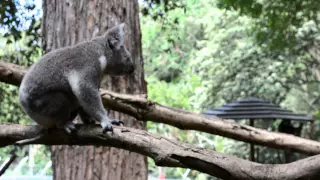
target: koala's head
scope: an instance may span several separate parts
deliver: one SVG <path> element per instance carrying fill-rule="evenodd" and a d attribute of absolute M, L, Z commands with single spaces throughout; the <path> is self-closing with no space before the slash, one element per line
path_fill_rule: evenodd
<path fill-rule="evenodd" d="M 115 75 L 121 75 L 130 74 L 134 72 L 135 67 L 130 54 L 126 48 L 124 46 L 124 40 L 125 34 L 124 32 L 125 24 L 123 23 L 111 28 L 106 32 L 104 36 L 106 37 L 107 41 L 107 49 L 108 54 L 107 65 L 105 71 L 106 74 Z"/>

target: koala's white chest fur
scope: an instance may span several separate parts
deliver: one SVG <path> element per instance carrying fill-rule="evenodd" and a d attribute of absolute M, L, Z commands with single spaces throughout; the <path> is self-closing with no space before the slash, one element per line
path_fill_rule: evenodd
<path fill-rule="evenodd" d="M 99 57 L 99 61 L 101 69 L 102 75 L 100 82 L 102 84 L 104 84 L 105 83 L 107 79 L 104 73 L 103 73 L 105 70 L 107 66 L 107 60 L 105 56 L 103 55 Z"/>
<path fill-rule="evenodd" d="M 99 60 L 102 73 L 105 69 L 107 65 L 107 61 L 105 56 L 103 55 L 99 57 Z"/>
<path fill-rule="evenodd" d="M 81 93 L 80 91 L 80 87 L 79 85 L 81 81 L 81 76 L 79 72 L 75 71 L 71 71 L 67 76 L 67 78 L 71 87 L 72 91 L 77 95 Z"/>

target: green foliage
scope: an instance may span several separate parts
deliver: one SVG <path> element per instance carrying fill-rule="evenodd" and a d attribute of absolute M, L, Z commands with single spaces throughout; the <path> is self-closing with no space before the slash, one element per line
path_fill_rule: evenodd
<path fill-rule="evenodd" d="M 0 109 L 1 107 L 0 116 L 0 122 L 5 123 L 9 123 L 7 122 L 14 123 L 20 123 L 24 124 L 26 121 L 26 116 L 22 112 L 18 98 L 18 94 L 17 87 L 11 85 L 7 85 L 1 82 L 0 87 L 0 103 L 1 101 Z"/>
<path fill-rule="evenodd" d="M 40 27 L 39 18 L 35 18 L 40 14 L 35 8 L 36 7 L 33 1 L 28 0 L 23 4 L 20 3 L 20 1 L 4 0 L 0 6 L 0 26 L 3 31 L 0 32 L 3 38 L 7 45 L 15 45 L 14 53 L 7 53 L 1 54 L 1 59 L 11 59 L 11 62 L 19 64 L 26 65 L 30 66 L 33 63 L 30 63 L 32 58 L 38 57 L 40 48 Z M 16 47 L 17 43 L 25 46 Z M 28 63 L 24 62 L 21 58 L 22 56 Z M 19 58 L 15 56 L 19 54 Z M 19 53 L 15 53 L 18 51 Z"/>
<path fill-rule="evenodd" d="M 159 81 L 156 77 L 152 76 L 151 76 L 147 78 L 148 86 L 148 98 L 159 103 L 170 107 L 174 107 L 180 109 L 189 110 L 189 111 L 194 109 L 189 101 L 188 97 L 190 97 L 194 94 L 195 88 L 199 86 L 200 84 L 199 78 L 193 74 L 190 74 L 192 73 L 184 75 L 185 79 L 180 79 L 182 80 L 176 83 L 167 83 L 164 81 Z"/>
<path fill-rule="evenodd" d="M 236 99 L 253 96 L 261 98 L 283 106 L 296 112 L 309 113 L 317 113 L 319 101 L 319 84 L 312 68 L 317 67 L 315 60 L 306 51 L 305 46 L 310 43 L 310 37 L 317 37 L 317 25 L 312 21 L 308 21 L 308 17 L 303 17 L 304 21 L 294 23 L 296 29 L 289 31 L 284 29 L 288 24 L 282 24 L 274 23 L 275 19 L 269 19 L 265 21 L 266 24 L 258 24 L 265 20 L 263 15 L 276 11 L 280 11 L 277 6 L 285 7 L 290 5 L 284 2 L 286 6 L 280 5 L 259 1 L 215 1 L 205 0 L 189 4 L 184 14 L 177 9 L 168 13 L 172 20 L 176 17 L 180 20 L 178 24 L 169 24 L 142 17 L 143 48 L 148 85 L 149 98 L 167 106 L 197 111 L 218 106 Z M 200 146 L 209 148 L 214 146 L 217 151 L 230 153 L 248 160 L 250 147 L 247 143 L 239 142 L 225 138 L 191 131 L 184 133 L 174 128 L 163 125 L 148 123 L 148 129 L 152 132 L 158 133 Z M 259 153 L 258 162 L 267 163 L 284 163 L 283 151 L 257 146 L 255 151 Z M 256 121 L 256 126 L 272 131 L 276 131 L 280 121 L 262 121 Z M 240 12 L 234 11 L 233 2 L 240 3 L 236 6 L 244 5 Z M 177 171 L 166 170 L 172 177 L 180 177 Z M 184 56 L 179 56 L 175 48 L 177 46 L 184 52 Z M 306 137 L 310 128 L 305 126 L 302 135 Z M 269 23 L 274 25 L 272 30 L 261 26 Z M 187 91 L 181 89 L 190 83 L 194 85 Z M 188 79 L 190 73 L 195 79 Z M 295 158 L 302 158 L 295 153 Z M 244 121 L 237 123 L 249 123 Z M 287 35 L 280 38 L 284 33 Z M 194 177 L 200 176 L 197 173 Z M 226 12 L 225 8 L 230 8 Z M 174 70 L 179 70 L 176 74 Z"/>
<path fill-rule="evenodd" d="M 255 20 L 253 32 L 255 32 L 255 36 L 260 43 L 266 44 L 270 47 L 275 50 L 295 47 L 297 45 L 301 45 L 296 37 L 300 27 L 301 27 L 306 23 L 312 22 L 318 25 L 319 23 L 319 15 L 320 1 L 306 0 L 292 0 L 288 1 L 284 0 L 276 0 L 272 1 L 264 0 L 219 0 L 217 4 L 220 8 L 225 9 L 232 9 L 239 10 L 240 13 L 256 18 Z M 308 44 L 312 44 L 312 41 L 309 41 Z"/>
<path fill-rule="evenodd" d="M 264 48 L 260 46 L 250 34 L 252 21 L 250 18 L 241 16 L 236 12 L 232 11 L 221 11 L 216 8 L 211 10 L 204 19 L 203 23 L 206 28 L 207 39 L 200 43 L 201 49 L 195 55 L 192 64 L 196 72 L 198 71 L 202 81 L 202 88 L 196 99 L 201 101 L 202 107 L 216 106 L 240 98 L 253 96 L 262 98 L 278 104 L 285 99 L 288 91 L 295 86 L 300 86 L 310 81 L 315 79 L 308 68 L 313 62 L 308 54 L 301 52 L 275 51 L 264 51 Z"/>
<path fill-rule="evenodd" d="M 25 5 L 21 5 L 18 1 L 6 1 L 1 4 L 0 14 L 4 14 L 0 22 L 0 26 L 3 28 L 0 34 L 4 35 L 0 39 L 0 60 L 26 66 L 29 66 L 41 55 L 42 51 L 40 47 L 40 33 L 39 29 L 40 27 L 40 23 L 39 19 L 36 19 L 34 13 L 30 12 L 30 11 L 34 10 L 35 6 L 33 3 L 28 1 Z M 0 85 L 0 109 L 2 110 L 0 113 L 0 122 L 21 123 L 25 123 L 27 118 L 21 110 L 20 105 L 18 98 L 18 88 L 13 86 L 2 83 Z M 27 14 L 31 14 L 30 16 Z"/>
<path fill-rule="evenodd" d="M 203 28 L 195 25 L 194 22 L 188 19 L 189 13 L 193 13 L 192 9 L 188 9 L 186 16 L 183 9 L 178 8 L 170 11 L 170 16 L 166 16 L 166 20 L 159 19 L 155 21 L 151 18 L 149 16 L 141 18 L 142 30 L 142 42 L 145 67 L 145 72 L 147 76 L 154 74 L 159 80 L 163 80 L 167 82 L 171 82 L 178 78 L 185 69 L 188 62 L 191 51 L 196 48 L 197 42 L 203 38 Z M 177 19 L 179 19 L 179 23 L 175 23 Z"/>
<path fill-rule="evenodd" d="M 8 149 L 9 148 L 5 148 L 0 151 L 0 156 L 5 158 L 2 160 L 5 161 L 7 157 L 8 158 L 12 151 L 14 151 L 18 157 L 16 161 L 14 161 L 10 168 L 6 171 L 5 175 L 11 176 L 24 175 L 31 175 L 38 174 L 42 173 L 43 170 L 48 162 L 50 162 L 50 154 L 48 150 L 49 149 L 42 145 L 28 145 L 30 146 L 26 146 L 23 148 L 11 148 L 9 152 Z M 46 175 L 51 175 L 52 173 L 52 169 L 50 168 L 45 171 L 44 173 Z"/>
<path fill-rule="evenodd" d="M 187 2 L 183 0 L 143 0 L 141 4 L 140 10 L 143 15 L 144 16 L 148 16 L 154 20 L 161 19 L 166 19 L 167 17 L 171 17 L 171 11 L 173 11 L 177 9 L 183 9 L 185 13 L 187 5 L 188 2 Z M 177 22 L 178 18 L 177 20 L 176 18 L 176 24 Z"/>
<path fill-rule="evenodd" d="M 194 109 L 189 99 L 195 91 L 195 87 L 198 87 L 200 82 L 198 77 L 192 74 L 187 74 L 185 79 L 175 83 L 168 83 L 164 81 L 161 81 L 154 76 L 147 77 L 148 87 L 148 98 L 161 104 L 171 107 L 188 110 L 192 110 Z M 198 144 L 199 140 L 195 135 L 194 137 L 195 132 L 186 131 L 182 131 L 179 129 L 168 125 L 150 122 L 147 122 L 147 127 L 148 131 L 156 134 L 160 134 L 169 138 L 173 138 L 181 141 L 193 144 Z M 168 177 L 181 177 L 186 170 L 181 168 L 166 168 L 166 173 Z M 158 171 L 152 159 L 148 159 L 148 165 L 150 173 L 154 176 L 159 176 Z M 200 173 L 193 172 L 194 176 L 196 176 Z"/>
<path fill-rule="evenodd" d="M 149 16 L 141 16 L 142 40 L 146 79 L 148 83 L 148 98 L 159 103 L 170 107 L 192 111 L 195 111 L 194 104 L 190 101 L 196 90 L 200 85 L 200 80 L 197 74 L 194 74 L 189 65 L 190 60 L 193 50 L 197 49 L 197 42 L 204 38 L 203 28 L 194 22 L 193 15 L 203 13 L 198 9 L 194 9 L 198 5 L 190 3 L 185 9 L 181 8 L 177 8 L 170 11 L 165 18 L 155 20 Z M 205 137 L 209 135 L 196 136 L 194 131 L 182 131 L 174 127 L 162 124 L 148 122 L 147 127 L 148 131 L 168 137 L 177 139 L 181 141 L 205 147 L 212 148 L 214 144 L 207 143 L 207 140 L 212 141 Z M 166 176 L 169 178 L 181 178 L 186 170 L 181 168 L 166 168 Z M 159 175 L 158 170 L 154 163 L 149 159 L 149 166 L 150 174 L 156 177 Z M 188 177 L 192 177 L 192 179 L 203 179 L 208 176 L 195 171 L 191 171 Z"/>
<path fill-rule="evenodd" d="M 286 94 L 284 101 L 280 101 L 282 105 L 297 112 L 308 113 L 312 113 L 316 119 L 313 129 L 314 133 L 311 138 L 318 139 L 319 137 L 318 132 L 320 128 L 319 123 L 319 89 L 319 75 L 317 78 L 313 73 L 319 74 L 319 66 L 317 65 L 319 61 L 319 55 L 309 49 L 319 49 L 320 32 L 319 29 L 319 17 L 320 2 L 309 0 L 297 0 L 289 1 L 277 0 L 273 1 L 257 0 L 248 1 L 222 0 L 218 0 L 219 8 L 232 10 L 233 9 L 237 10 L 242 14 L 253 18 L 250 32 L 254 35 L 254 40 L 262 47 L 281 54 L 288 51 L 291 58 L 285 58 L 286 62 L 283 66 L 289 69 L 285 75 L 291 75 L 291 80 L 286 84 L 290 84 L 291 88 Z M 305 130 L 310 131 L 309 127 Z M 306 72 L 301 74 L 304 70 Z"/>

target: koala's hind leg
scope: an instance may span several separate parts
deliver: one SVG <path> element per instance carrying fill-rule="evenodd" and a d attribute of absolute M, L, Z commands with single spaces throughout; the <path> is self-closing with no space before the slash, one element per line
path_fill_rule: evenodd
<path fill-rule="evenodd" d="M 66 132 L 70 133 L 75 130 L 75 128 L 72 122 L 75 116 L 71 113 L 73 109 L 77 106 L 75 102 L 72 102 L 71 98 L 63 92 L 57 92 L 51 91 L 40 96 L 36 98 L 30 99 L 25 103 L 21 103 L 24 105 L 24 109 L 26 109 L 26 113 L 35 121 L 45 129 L 56 128 L 63 128 Z"/>
<path fill-rule="evenodd" d="M 86 113 L 82 107 L 79 107 L 78 111 L 81 121 L 85 124 L 94 124 L 95 122 L 95 121 L 90 115 Z"/>
<path fill-rule="evenodd" d="M 112 124 L 116 125 L 120 125 L 122 122 L 118 120 L 112 120 L 108 118 L 108 115 L 106 111 L 103 106 L 99 91 L 99 86 L 98 81 L 94 82 L 95 81 L 87 81 L 83 80 L 81 73 L 76 72 L 72 72 L 68 77 L 71 88 L 75 96 L 76 96 L 81 107 L 87 115 L 96 120 L 99 121 L 103 129 L 103 132 L 109 131 L 113 131 L 113 129 Z M 85 77 L 88 78 L 90 77 Z"/>
<path fill-rule="evenodd" d="M 95 124 L 95 120 L 80 107 L 79 110 L 79 114 L 80 118 L 84 124 Z M 111 124 L 116 125 L 125 124 L 121 121 L 117 120 L 111 120 Z"/>
<path fill-rule="evenodd" d="M 68 134 L 76 130 L 72 121 L 77 114 L 72 114 L 70 111 L 76 107 L 75 103 L 70 100 L 67 95 L 62 92 L 49 92 L 36 98 L 21 99 L 21 104 L 25 112 L 35 121 L 43 128 L 37 133 L 37 136 L 32 138 L 19 141 L 14 144 L 21 145 L 28 144 L 36 142 L 46 135 L 52 132 L 56 131 L 57 128 L 64 129 Z"/>

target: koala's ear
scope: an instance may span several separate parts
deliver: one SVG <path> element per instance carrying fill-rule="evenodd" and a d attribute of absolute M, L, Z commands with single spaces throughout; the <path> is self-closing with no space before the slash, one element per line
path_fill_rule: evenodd
<path fill-rule="evenodd" d="M 118 25 L 113 27 L 107 31 L 106 35 L 109 46 L 113 49 L 113 48 L 118 49 L 123 45 L 124 41 L 125 32 L 124 34 L 125 23 L 122 23 Z"/>

